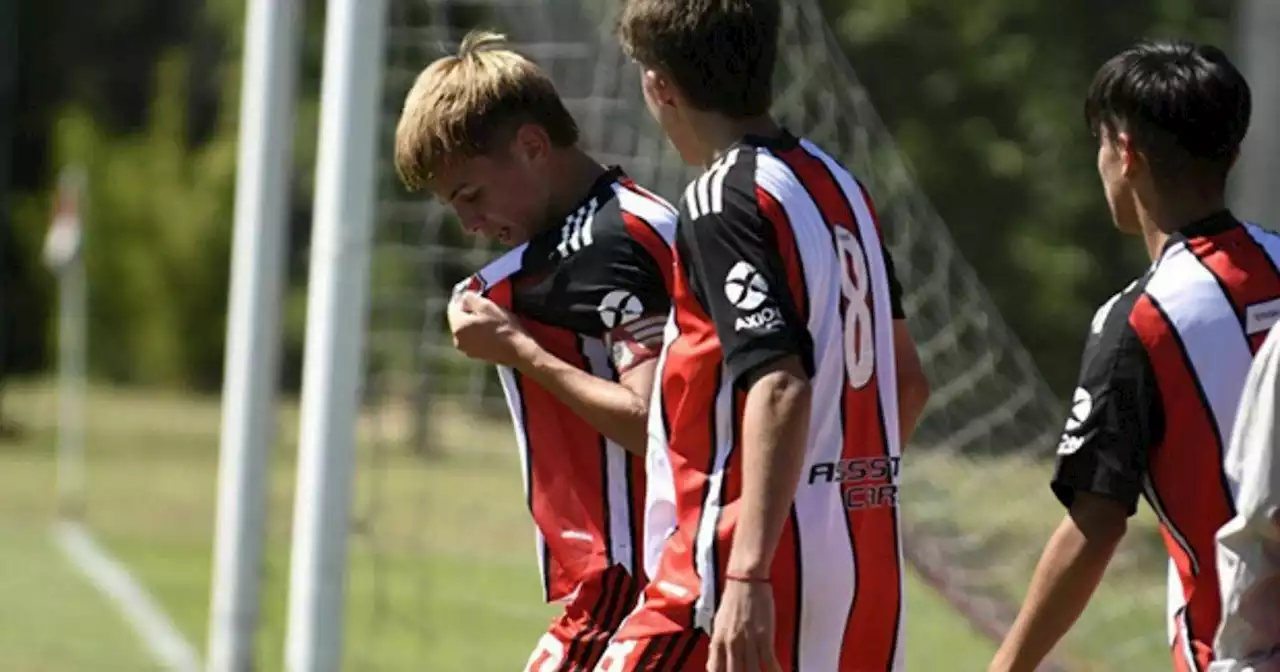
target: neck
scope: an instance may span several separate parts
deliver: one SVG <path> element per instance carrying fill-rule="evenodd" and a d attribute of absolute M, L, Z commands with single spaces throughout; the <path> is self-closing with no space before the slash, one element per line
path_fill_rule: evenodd
<path fill-rule="evenodd" d="M 1220 190 L 1206 194 L 1189 190 L 1177 197 L 1167 198 L 1152 198 L 1149 203 L 1140 203 L 1138 209 L 1138 217 L 1147 249 L 1152 260 L 1158 257 L 1170 235 L 1189 225 L 1202 220 L 1226 208 L 1224 196 Z"/>
<path fill-rule="evenodd" d="M 775 120 L 767 114 L 738 119 L 726 117 L 715 113 L 692 112 L 690 121 L 695 133 L 701 143 L 699 162 L 704 168 L 708 168 L 732 146 L 745 136 L 752 135 L 767 137 L 775 136 L 781 132 L 781 128 Z"/>
<path fill-rule="evenodd" d="M 553 152 L 547 166 L 551 175 L 563 177 L 550 180 L 551 186 L 548 203 L 549 220 L 554 222 L 562 215 L 566 215 L 580 203 L 607 169 L 577 146 Z"/>

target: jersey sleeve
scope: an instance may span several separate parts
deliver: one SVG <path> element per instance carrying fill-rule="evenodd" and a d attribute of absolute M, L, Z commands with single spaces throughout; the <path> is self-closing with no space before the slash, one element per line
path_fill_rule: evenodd
<path fill-rule="evenodd" d="M 701 199 L 694 188 L 682 201 L 678 237 L 678 249 L 699 303 L 713 324 L 722 349 L 726 367 L 736 384 L 745 387 L 752 384 L 764 366 L 786 356 L 798 356 L 808 376 L 813 374 L 812 339 L 789 282 L 789 270 L 781 253 L 773 223 L 762 213 L 754 194 L 726 179 L 718 198 Z"/>
<path fill-rule="evenodd" d="M 1095 318 L 1085 348 L 1078 385 L 1072 396 L 1070 412 L 1058 445 L 1055 469 L 1051 483 L 1052 490 L 1063 505 L 1070 507 L 1080 492 L 1111 498 L 1125 506 L 1130 515 L 1135 513 L 1146 469 L 1148 452 L 1160 439 L 1163 417 L 1155 375 L 1145 348 L 1129 322 L 1129 314 L 1138 293 L 1131 288 L 1103 306 Z"/>
<path fill-rule="evenodd" d="M 664 327 L 671 309 L 671 285 L 673 258 L 670 240 L 675 226 L 674 214 L 667 221 L 651 222 L 624 211 L 619 218 L 600 230 L 590 249 L 572 261 L 570 284 L 580 289 L 595 315 L 586 319 L 599 321 L 599 336 L 605 342 L 615 369 L 622 374 L 660 354 Z"/>

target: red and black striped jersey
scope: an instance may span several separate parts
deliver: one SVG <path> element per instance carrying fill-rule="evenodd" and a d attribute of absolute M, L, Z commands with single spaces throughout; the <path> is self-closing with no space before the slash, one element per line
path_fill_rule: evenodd
<path fill-rule="evenodd" d="M 550 353 L 582 370 L 615 382 L 636 360 L 636 343 L 647 343 L 656 353 L 670 308 L 671 247 L 677 213 L 670 205 L 635 185 L 616 168 L 604 175 L 562 225 L 553 225 L 527 243 L 511 250 L 459 285 L 456 291 L 476 290 L 515 314 L 529 333 Z M 510 367 L 497 367 L 516 431 L 527 502 L 537 529 L 537 549 L 546 600 L 559 601 L 570 597 L 584 580 L 617 564 L 641 578 L 642 512 L 645 479 L 643 460 L 629 454 L 594 428 L 536 382 Z"/>
<path fill-rule="evenodd" d="M 1216 531 L 1234 515 L 1234 486 L 1224 472 L 1223 458 L 1251 361 L 1271 326 L 1280 318 L 1280 236 L 1236 219 L 1226 210 L 1173 234 L 1148 272 L 1102 306 L 1094 317 L 1084 351 L 1080 378 L 1058 450 L 1052 490 L 1069 507 L 1077 493 L 1087 492 L 1119 500 L 1133 513 L 1143 496 L 1156 512 L 1177 580 L 1170 583 L 1169 610 L 1171 642 L 1176 670 L 1206 670 L 1213 657 L 1212 643 L 1222 614 L 1214 543 Z"/>
<path fill-rule="evenodd" d="M 641 606 L 622 626 L 617 639 L 650 637 L 696 628 L 710 632 L 737 519 L 741 484 L 743 407 L 747 389 L 766 365 L 783 357 L 798 356 L 811 377 L 812 411 L 801 478 L 772 570 L 777 613 L 778 653 L 784 668 L 809 670 L 894 669 L 901 664 L 902 575 L 897 500 L 899 448 L 893 322 L 901 313 L 897 288 L 870 198 L 850 173 L 810 142 L 785 134 L 773 139 L 747 137 L 732 148 L 685 191 L 677 233 L 674 304 L 651 406 L 646 560 L 651 579 Z"/>

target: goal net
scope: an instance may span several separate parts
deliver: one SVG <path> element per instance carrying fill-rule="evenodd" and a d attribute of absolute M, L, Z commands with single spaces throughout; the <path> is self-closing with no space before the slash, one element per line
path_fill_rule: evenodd
<path fill-rule="evenodd" d="M 380 151 L 380 185 L 365 391 L 368 423 L 361 449 L 352 567 L 349 657 L 377 666 L 386 637 L 415 641 L 439 669 L 507 669 L 518 662 L 496 657 L 507 637 L 530 651 L 550 611 L 539 608 L 530 524 L 524 512 L 514 443 L 491 367 L 472 364 L 452 349 L 443 314 L 450 287 L 497 254 L 495 249 L 465 237 L 442 206 L 401 190 L 386 152 L 404 96 L 420 68 L 453 48 L 469 27 L 495 28 L 550 72 L 582 127 L 586 146 L 602 162 L 620 164 L 640 183 L 673 199 L 695 174 L 681 164 L 647 114 L 634 70 L 614 42 L 609 4 L 583 0 L 391 0 Z M 901 507 L 913 577 L 944 597 L 937 608 L 957 611 L 991 639 L 1004 634 L 1045 541 L 1063 513 L 1046 486 L 1065 409 L 1001 317 L 917 183 L 813 0 L 786 1 L 775 111 L 788 126 L 836 155 L 866 184 L 875 201 L 905 292 L 904 307 L 935 392 L 904 461 Z M 1151 517 L 1138 518 L 1095 601 L 1054 658 L 1065 669 L 1157 669 L 1168 664 L 1164 619 L 1166 561 Z M 462 663 L 451 658 L 450 637 L 487 643 Z M 911 622 L 931 615 L 908 611 L 908 648 L 929 645 L 910 638 Z M 978 669 L 985 661 L 956 661 L 958 669 Z"/>

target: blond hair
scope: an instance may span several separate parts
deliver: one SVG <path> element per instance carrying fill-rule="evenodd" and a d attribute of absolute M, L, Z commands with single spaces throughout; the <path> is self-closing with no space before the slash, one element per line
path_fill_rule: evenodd
<path fill-rule="evenodd" d="M 441 170 L 456 161 L 489 153 L 510 140 L 516 128 L 525 123 L 536 123 L 545 129 L 554 145 L 567 146 L 577 143 L 579 131 L 547 74 L 529 59 L 507 48 L 505 35 L 484 31 L 473 31 L 463 39 L 457 54 L 435 60 L 421 72 L 407 95 L 397 127 L 395 141 L 395 164 L 403 185 L 412 190 L 429 187 Z"/>

